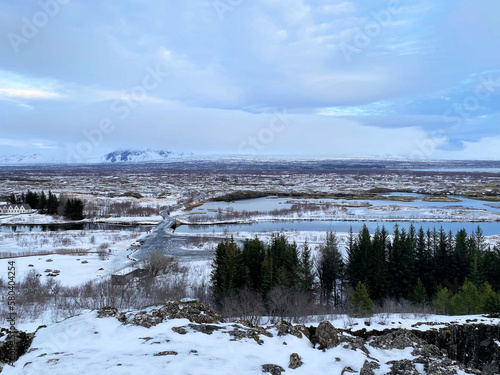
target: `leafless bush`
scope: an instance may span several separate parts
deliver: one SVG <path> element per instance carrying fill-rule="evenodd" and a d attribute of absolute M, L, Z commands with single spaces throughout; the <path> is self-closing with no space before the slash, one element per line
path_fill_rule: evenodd
<path fill-rule="evenodd" d="M 400 314 L 401 318 L 404 319 L 412 317 L 419 318 L 432 313 L 432 309 L 429 305 L 425 304 L 415 304 L 411 302 L 406 300 L 402 300 L 398 301 L 390 298 L 384 300 L 381 306 L 377 308 L 376 312 L 380 314 L 383 318 L 378 318 L 383 321 L 388 319 L 389 314 Z"/>
<path fill-rule="evenodd" d="M 253 324 L 259 324 L 262 316 L 266 311 L 262 298 L 258 292 L 245 287 L 243 290 L 225 297 L 223 301 L 223 305 L 222 314 L 225 318 L 246 320 L 251 322 Z"/>
<path fill-rule="evenodd" d="M 269 315 L 275 318 L 275 320 L 287 320 L 295 322 L 298 322 L 300 318 L 314 313 L 314 302 L 308 293 L 290 288 L 285 288 L 280 286 L 276 286 L 269 291 L 267 298 L 267 302 Z"/>
<path fill-rule="evenodd" d="M 150 253 L 150 255 L 143 263 L 144 267 L 151 276 L 157 276 L 161 273 L 165 273 L 173 264 L 173 258 L 167 256 L 158 251 L 154 251 Z"/>
<path fill-rule="evenodd" d="M 98 199 L 100 200 L 89 200 L 85 201 L 85 215 L 88 217 L 120 217 L 124 216 L 135 217 L 146 217 L 159 214 L 160 208 L 159 206 L 154 207 L 142 206 L 139 202 L 130 200 L 124 201 L 117 201 Z"/>

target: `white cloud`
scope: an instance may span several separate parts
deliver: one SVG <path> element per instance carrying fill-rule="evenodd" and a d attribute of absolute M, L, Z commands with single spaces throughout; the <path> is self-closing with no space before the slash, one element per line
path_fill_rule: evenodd
<path fill-rule="evenodd" d="M 6 88 L 0 88 L 0 97 L 13 98 L 17 98 L 37 100 L 49 100 L 60 99 L 63 97 L 61 94 L 53 92 L 33 89 L 29 90 L 24 89 Z"/>

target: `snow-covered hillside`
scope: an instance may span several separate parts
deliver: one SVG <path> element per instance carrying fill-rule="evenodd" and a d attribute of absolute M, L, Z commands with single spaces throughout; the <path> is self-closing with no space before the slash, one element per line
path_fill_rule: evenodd
<path fill-rule="evenodd" d="M 188 154 L 180 153 L 175 153 L 171 151 L 155 150 L 145 149 L 147 150 L 131 150 L 119 150 L 111 152 L 103 156 L 102 159 L 103 162 L 117 163 L 124 162 L 142 162 L 161 161 L 165 161 L 170 159 L 174 159 L 182 157 L 189 156 Z"/>
<path fill-rule="evenodd" d="M 400 329 L 370 334 L 341 329 L 340 320 L 324 321 L 309 328 L 284 322 L 262 327 L 243 322 L 221 323 L 218 316 L 213 310 L 195 302 L 174 302 L 164 306 L 150 307 L 142 311 L 121 313 L 111 307 L 89 312 L 37 330 L 30 349 L 11 366 L 4 366 L 2 374 L 149 374 L 258 374 L 264 372 L 275 374 L 287 373 L 294 374 L 445 374 L 491 373 L 468 370 L 464 365 L 452 360 L 439 348 L 425 340 L 426 330 L 433 330 L 431 337 L 442 335 L 449 337 L 450 345 L 455 345 L 453 337 L 463 334 L 469 328 L 474 340 L 481 339 L 481 330 L 494 329 L 499 320 L 479 316 L 455 317 L 428 316 L 419 320 L 391 316 L 385 325 L 375 323 L 369 328 L 364 323 L 366 319 L 351 319 L 350 324 L 355 324 L 360 329 L 408 328 L 413 330 Z M 499 345 L 498 338 L 492 338 L 489 343 L 468 348 L 469 365 L 479 367 L 490 363 L 488 357 L 497 355 Z M 481 350 L 483 359 L 480 366 L 472 359 L 476 350 Z"/>
<path fill-rule="evenodd" d="M 44 163 L 46 164 L 55 162 L 54 160 L 43 155 L 39 154 L 31 154 L 29 155 L 0 155 L 0 165 L 19 165 L 40 164 Z"/>

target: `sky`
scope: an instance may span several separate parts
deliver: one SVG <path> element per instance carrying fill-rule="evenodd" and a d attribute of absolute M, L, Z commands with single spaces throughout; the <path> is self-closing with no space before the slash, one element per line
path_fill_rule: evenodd
<path fill-rule="evenodd" d="M 0 155 L 39 154 L 78 161 L 96 157 L 117 149 L 156 149 L 205 154 L 258 155 L 289 155 L 342 157 L 388 156 L 433 159 L 500 159 L 500 47 L 499 0 L 455 1 L 399 0 L 341 1 L 329 0 L 185 0 L 181 1 L 123 0 L 59 0 L 21 1 L 0 0 Z"/>

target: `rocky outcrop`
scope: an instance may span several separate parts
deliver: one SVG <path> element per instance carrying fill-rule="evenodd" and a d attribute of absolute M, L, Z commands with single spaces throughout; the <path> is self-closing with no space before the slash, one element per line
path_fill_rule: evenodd
<path fill-rule="evenodd" d="M 20 331 L 14 329 L 9 331 L 2 329 L 2 333 L 7 332 L 6 337 L 4 341 L 0 342 L 0 363 L 12 363 L 16 361 L 19 357 L 27 352 L 33 340 L 35 333 L 28 333 Z"/>
<path fill-rule="evenodd" d="M 465 325 L 449 325 L 448 327 L 437 330 L 421 331 L 413 331 L 415 335 L 429 343 L 445 351 L 448 357 L 461 363 L 468 367 L 475 368 L 482 371 L 485 374 L 500 374 L 500 346 L 496 343 L 500 341 L 500 325 L 467 324 Z"/>
<path fill-rule="evenodd" d="M 182 302 L 177 301 L 175 302 L 170 302 L 158 309 L 153 309 L 149 311 L 144 310 L 129 316 L 122 312 L 120 313 L 116 308 L 109 306 L 97 310 L 97 318 L 115 317 L 121 322 L 128 324 L 141 326 L 149 328 L 155 326 L 168 319 L 188 319 L 191 323 L 206 324 L 218 323 L 222 321 L 222 317 L 213 309 L 196 301 Z"/>
<path fill-rule="evenodd" d="M 281 321 L 276 324 L 275 327 L 278 332 L 278 336 L 292 335 L 300 339 L 304 336 L 308 338 L 310 338 L 309 330 L 303 325 L 294 325 L 289 322 L 285 321 Z"/>
<path fill-rule="evenodd" d="M 319 349 L 329 349 L 334 347 L 338 345 L 340 341 L 339 338 L 339 332 L 331 323 L 327 321 L 322 321 L 316 329 L 315 334 L 316 337 L 314 341 L 318 340 L 317 341 Z"/>
<path fill-rule="evenodd" d="M 375 370 L 380 368 L 380 366 L 377 362 L 373 361 L 370 361 L 366 360 L 363 365 L 363 366 L 360 371 L 360 375 L 375 375 L 374 369 Z"/>
<path fill-rule="evenodd" d="M 281 375 L 282 372 L 285 372 L 285 369 L 282 367 L 278 365 L 272 364 L 265 364 L 263 365 L 262 366 L 262 372 L 266 373 L 270 373 L 272 375 Z"/>
<path fill-rule="evenodd" d="M 362 352 L 366 359 L 361 369 L 356 370 L 362 375 L 372 375 L 384 365 L 390 365 L 390 374 L 418 374 L 422 367 L 427 374 L 432 375 L 456 374 L 460 370 L 472 374 L 500 374 L 500 326 L 480 324 L 449 325 L 445 328 L 432 328 L 426 331 L 398 329 L 388 329 L 381 331 L 363 329 L 358 331 L 343 330 L 335 327 L 328 321 L 321 322 L 318 326 L 307 328 L 303 325 L 296 325 L 283 321 L 268 327 L 261 327 L 245 321 L 228 324 L 221 323 L 222 317 L 206 305 L 193 301 L 191 302 L 172 302 L 158 308 L 127 315 L 110 306 L 96 312 L 99 318 L 114 317 L 125 323 L 149 327 L 159 324 L 168 319 L 187 319 L 191 323 L 178 327 L 172 327 L 173 331 L 181 335 L 196 333 L 210 335 L 217 331 L 230 336 L 230 341 L 239 341 L 245 339 L 253 339 L 259 345 L 265 344 L 265 337 L 273 337 L 274 329 L 278 336 L 290 335 L 302 340 L 308 339 L 312 346 L 324 351 L 337 347 Z M 411 348 L 412 359 L 402 359 L 384 363 L 372 357 L 374 350 L 402 350 Z M 296 353 L 291 353 L 288 368 L 295 369 L 302 366 L 302 358 Z M 285 370 L 277 365 L 267 364 L 262 367 L 264 372 L 280 374 Z M 351 372 L 352 368 L 345 367 L 342 372 L 347 373 Z"/>

